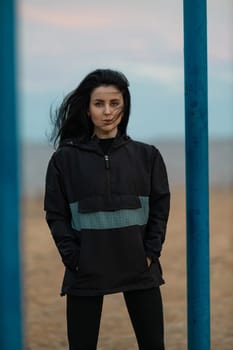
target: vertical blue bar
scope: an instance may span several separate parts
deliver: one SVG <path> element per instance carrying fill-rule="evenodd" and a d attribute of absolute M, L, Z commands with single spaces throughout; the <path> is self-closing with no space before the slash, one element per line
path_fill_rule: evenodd
<path fill-rule="evenodd" d="M 22 328 L 21 321 L 22 317 L 21 306 L 20 248 L 19 231 L 19 204 L 18 165 L 18 142 L 17 127 L 16 100 L 15 39 L 15 2 L 12 0 L 0 0 L 0 41 L 1 45 L 0 64 L 0 164 L 1 168 L 0 173 L 0 231 L 1 235 L 0 252 L 0 274 L 1 278 L 0 299 L 0 349 L 5 350 L 22 350 Z"/>
<path fill-rule="evenodd" d="M 208 179 L 208 111 L 207 66 L 207 23 L 206 0 L 184 0 L 184 57 L 185 79 L 185 129 L 186 133 L 185 137 L 186 151 L 186 201 L 187 233 L 187 262 L 188 334 L 188 350 L 210 350 L 210 308 L 209 285 L 209 202 Z"/>

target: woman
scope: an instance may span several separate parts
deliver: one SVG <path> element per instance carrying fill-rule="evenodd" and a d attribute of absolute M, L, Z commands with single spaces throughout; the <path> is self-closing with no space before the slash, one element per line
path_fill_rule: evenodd
<path fill-rule="evenodd" d="M 65 266 L 65 273 L 61 293 L 67 297 L 67 325 L 69 346 L 69 350 L 96 349 L 99 331 L 103 299 L 104 294 L 123 292 L 126 304 L 132 323 L 140 350 L 164 350 L 162 304 L 159 286 L 164 283 L 159 258 L 164 240 L 169 210 L 169 201 L 170 197 L 166 169 L 161 155 L 155 147 L 132 140 L 126 132 L 130 111 L 130 97 L 127 79 L 122 73 L 107 69 L 98 69 L 85 77 L 78 87 L 65 98 L 55 116 L 55 126 L 53 136 L 59 146 L 49 162 L 46 179 L 45 208 L 47 221 L 58 250 Z"/>

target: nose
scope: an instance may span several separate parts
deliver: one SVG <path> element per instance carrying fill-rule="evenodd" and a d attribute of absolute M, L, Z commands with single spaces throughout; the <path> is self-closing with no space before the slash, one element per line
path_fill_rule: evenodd
<path fill-rule="evenodd" d="M 109 104 L 105 104 L 104 114 L 106 115 L 110 115 L 111 113 L 111 108 Z"/>

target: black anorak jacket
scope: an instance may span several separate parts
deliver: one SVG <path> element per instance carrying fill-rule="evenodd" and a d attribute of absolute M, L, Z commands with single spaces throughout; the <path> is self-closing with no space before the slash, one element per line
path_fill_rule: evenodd
<path fill-rule="evenodd" d="M 155 147 L 133 140 L 127 136 L 120 136 L 115 138 L 109 150 L 108 154 L 104 154 L 96 137 L 84 143 L 79 142 L 75 139 L 66 140 L 52 156 L 47 169 L 44 206 L 46 213 L 46 219 L 63 262 L 66 268 L 62 287 L 61 294 L 84 295 L 101 295 L 129 290 L 150 288 L 164 283 L 159 258 L 165 238 L 166 226 L 168 218 L 170 197 L 166 169 L 160 153 Z M 148 267 L 146 257 L 152 258 L 152 264 Z"/>

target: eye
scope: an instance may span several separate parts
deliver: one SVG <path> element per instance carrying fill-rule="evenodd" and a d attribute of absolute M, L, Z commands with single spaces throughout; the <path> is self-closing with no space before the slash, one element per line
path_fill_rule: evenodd
<path fill-rule="evenodd" d="M 115 107 L 119 106 L 119 102 L 115 101 L 111 103 L 112 108 L 113 107 Z"/>
<path fill-rule="evenodd" d="M 103 103 L 102 102 L 96 102 L 93 104 L 97 107 L 99 107 L 103 106 Z"/>

